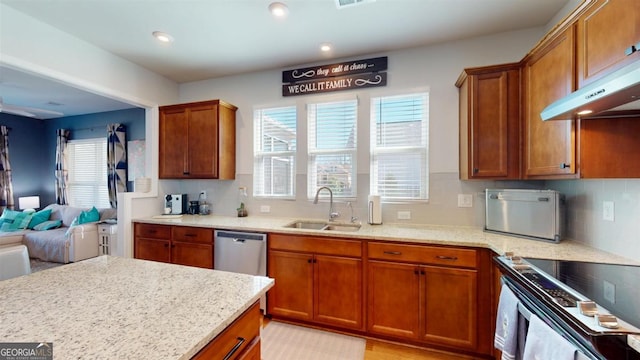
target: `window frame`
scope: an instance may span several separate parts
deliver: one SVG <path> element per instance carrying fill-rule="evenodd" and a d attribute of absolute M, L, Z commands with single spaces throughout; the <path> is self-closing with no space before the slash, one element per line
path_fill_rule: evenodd
<path fill-rule="evenodd" d="M 277 199 L 294 200 L 296 197 L 296 179 L 298 152 L 299 151 L 298 142 L 298 114 L 297 105 L 285 104 L 280 105 L 254 107 L 253 113 L 254 147 L 254 152 L 253 167 L 254 171 L 253 178 L 253 197 L 267 199 Z M 268 151 L 263 151 L 264 137 L 263 139 L 264 129 L 263 114 L 266 111 L 289 108 L 292 110 L 295 120 L 295 133 L 292 135 L 295 140 L 295 145 L 292 150 Z M 282 195 L 273 194 L 273 191 L 266 193 L 265 188 L 264 175 L 260 166 L 268 157 L 272 162 L 279 159 L 290 161 L 289 188 L 289 193 Z M 274 183 L 273 176 L 274 172 L 272 171 L 271 179 L 271 183 Z M 260 179 L 260 184 L 257 179 Z"/>
<path fill-rule="evenodd" d="M 67 148 L 65 152 L 68 173 L 67 184 L 67 188 L 68 204 L 72 206 L 81 207 L 89 207 L 94 206 L 97 208 L 107 208 L 111 207 L 109 202 L 107 152 L 107 137 L 68 140 L 67 144 Z M 104 179 L 100 180 L 97 178 L 93 181 L 88 181 L 76 180 L 75 161 L 76 152 L 74 151 L 75 145 L 86 144 L 103 145 L 102 151 L 100 160 L 95 158 L 93 160 L 97 165 L 101 162 L 104 175 Z M 75 196 L 74 186 L 94 187 L 90 192 L 97 195 L 87 204 L 80 203 L 83 199 Z M 101 174 L 94 174 L 97 176 Z"/>
<path fill-rule="evenodd" d="M 370 145 L 369 158 L 370 192 L 381 196 L 382 203 L 428 203 L 430 198 L 429 183 L 429 158 L 430 154 L 429 147 L 430 107 L 429 109 L 430 90 L 422 88 L 399 92 L 370 94 L 369 103 L 370 112 L 369 117 L 369 124 L 370 128 L 369 137 L 369 147 Z M 377 146 L 378 125 L 376 121 L 376 102 L 382 99 L 405 98 L 418 97 L 424 95 L 423 104 L 423 114 L 420 138 L 423 143 L 413 146 Z M 392 154 L 417 154 L 423 157 L 420 172 L 420 193 L 419 197 L 399 196 L 387 196 L 379 194 L 378 161 L 380 155 L 390 155 Z"/>

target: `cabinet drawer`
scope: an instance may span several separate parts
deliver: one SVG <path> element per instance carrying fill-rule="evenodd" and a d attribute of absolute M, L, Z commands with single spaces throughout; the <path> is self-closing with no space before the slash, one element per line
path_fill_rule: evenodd
<path fill-rule="evenodd" d="M 135 226 L 135 237 L 142 237 L 160 239 L 171 239 L 171 226 L 150 224 L 146 224 L 136 223 Z"/>
<path fill-rule="evenodd" d="M 337 255 L 355 257 L 362 257 L 362 242 L 357 240 L 350 240 L 335 238 L 331 238 L 307 236 L 288 235 L 278 234 L 270 234 L 269 239 L 269 249 L 296 251 L 330 255 Z"/>
<path fill-rule="evenodd" d="M 210 244 L 213 243 L 213 229 L 205 228 L 199 228 L 184 226 L 174 226 L 172 231 L 173 237 L 173 241 L 193 242 L 202 243 L 206 243 Z"/>
<path fill-rule="evenodd" d="M 450 266 L 475 268 L 477 264 L 476 250 L 447 247 L 428 246 L 375 242 L 370 242 L 368 245 L 368 257 L 372 259 L 377 259 L 393 261 Z"/>
<path fill-rule="evenodd" d="M 259 339 L 260 329 L 260 315 L 259 302 L 257 302 L 239 318 L 220 334 L 210 342 L 199 352 L 191 359 L 221 359 L 225 358 L 234 359 L 238 358 L 249 345 L 253 345 L 256 338 Z"/>

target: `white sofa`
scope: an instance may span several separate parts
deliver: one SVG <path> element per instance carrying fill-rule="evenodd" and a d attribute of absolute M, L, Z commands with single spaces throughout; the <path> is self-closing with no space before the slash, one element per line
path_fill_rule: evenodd
<path fill-rule="evenodd" d="M 98 222 L 87 223 L 78 225 L 72 223 L 86 209 L 62 205 L 52 204 L 44 208 L 52 210 L 49 220 L 62 220 L 62 227 L 44 231 L 24 230 L 13 232 L 0 232 L 0 247 L 13 246 L 23 244 L 27 247 L 30 257 L 46 261 L 63 263 L 74 262 L 98 256 Z M 116 218 L 116 209 L 98 209 L 100 214 L 100 220 Z"/>

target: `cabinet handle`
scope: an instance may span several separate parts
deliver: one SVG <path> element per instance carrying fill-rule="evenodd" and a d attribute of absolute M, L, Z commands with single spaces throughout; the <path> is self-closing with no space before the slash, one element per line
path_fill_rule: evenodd
<path fill-rule="evenodd" d="M 631 46 L 625 49 L 625 55 L 628 56 L 632 54 L 636 51 L 638 50 L 635 45 L 631 45 Z"/>
<path fill-rule="evenodd" d="M 312 263 L 312 259 L 308 259 L 308 263 Z"/>
<path fill-rule="evenodd" d="M 421 270 L 420 273 L 421 275 L 425 275 L 425 271 L 423 270 Z"/>
<path fill-rule="evenodd" d="M 156 234 L 157 232 L 157 230 L 154 229 L 146 231 L 150 234 Z"/>
<path fill-rule="evenodd" d="M 401 255 L 402 253 L 398 251 L 384 251 L 384 254 L 391 255 Z"/>
<path fill-rule="evenodd" d="M 560 167 L 561 169 L 570 168 L 570 164 L 562 163 L 561 162 Z"/>
<path fill-rule="evenodd" d="M 414 274 L 417 275 L 419 274 L 419 272 L 416 268 L 416 270 L 414 270 Z"/>
<path fill-rule="evenodd" d="M 170 245 L 165 243 L 164 246 L 164 247 L 168 247 Z"/>
<path fill-rule="evenodd" d="M 186 232 L 185 237 L 195 237 L 198 235 L 196 234 L 187 233 Z"/>
<path fill-rule="evenodd" d="M 439 255 L 435 257 L 440 260 L 451 261 L 456 261 L 458 258 L 454 256 L 447 256 Z"/>
<path fill-rule="evenodd" d="M 235 346 L 227 353 L 223 359 L 223 360 L 227 360 L 231 359 L 234 354 L 242 345 L 245 341 L 245 339 L 241 337 L 237 337 L 237 342 Z"/>
<path fill-rule="evenodd" d="M 473 171 L 474 174 L 476 174 L 480 171 L 479 170 L 478 168 L 474 168 Z"/>

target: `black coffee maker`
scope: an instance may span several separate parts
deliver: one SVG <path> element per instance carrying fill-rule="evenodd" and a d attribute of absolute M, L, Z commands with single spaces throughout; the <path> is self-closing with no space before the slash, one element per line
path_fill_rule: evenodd
<path fill-rule="evenodd" d="M 200 206 L 199 201 L 195 200 L 197 201 L 189 201 L 188 215 L 189 214 L 193 214 L 191 215 L 199 214 L 200 210 Z"/>

